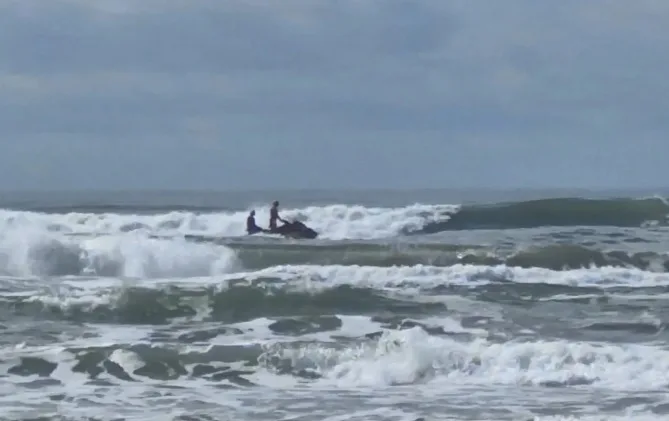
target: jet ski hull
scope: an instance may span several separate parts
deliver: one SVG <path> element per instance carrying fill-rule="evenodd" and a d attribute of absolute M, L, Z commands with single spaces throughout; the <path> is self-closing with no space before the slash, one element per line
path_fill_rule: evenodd
<path fill-rule="evenodd" d="M 285 237 L 297 239 L 313 239 L 317 238 L 318 234 L 315 230 L 298 221 L 294 221 L 285 224 L 279 227 L 275 230 L 271 231 L 272 233 L 279 234 Z"/>

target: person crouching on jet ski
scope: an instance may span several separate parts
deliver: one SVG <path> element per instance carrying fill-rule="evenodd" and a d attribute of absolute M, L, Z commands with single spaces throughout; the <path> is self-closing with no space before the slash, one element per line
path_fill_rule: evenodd
<path fill-rule="evenodd" d="M 285 224 L 289 223 L 288 222 L 284 220 L 279 216 L 278 211 L 279 202 L 278 201 L 274 201 L 270 210 L 269 228 L 271 232 L 275 232 L 277 229 L 277 219 Z"/>
<path fill-rule="evenodd" d="M 246 227 L 247 233 L 250 235 L 255 234 L 259 232 L 265 232 L 265 230 L 256 225 L 255 218 L 255 210 L 251 210 L 248 217 L 247 216 Z"/>

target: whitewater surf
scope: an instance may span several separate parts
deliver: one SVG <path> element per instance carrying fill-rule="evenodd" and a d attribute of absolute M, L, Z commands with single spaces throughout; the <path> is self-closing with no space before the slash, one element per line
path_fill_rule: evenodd
<path fill-rule="evenodd" d="M 258 222 L 268 219 L 268 208 L 222 196 L 217 203 L 208 196 L 200 202 L 172 194 L 169 206 L 147 199 L 128 205 L 112 194 L 103 201 L 66 207 L 56 199 L 32 198 L 29 205 L 6 204 L 0 213 L 0 405 L 11 420 L 61 416 L 65 419 L 171 419 L 188 420 L 233 419 L 470 420 L 663 419 L 669 414 L 665 389 L 669 383 L 669 337 L 665 328 L 669 300 L 668 207 L 664 198 L 550 198 L 469 204 L 449 203 L 438 195 L 425 203 L 386 204 L 369 192 L 369 203 L 342 195 L 339 203 L 310 204 L 311 197 L 299 198 L 304 205 L 281 209 L 282 218 L 301 221 L 319 233 L 317 239 L 301 240 L 245 235 L 247 209 L 256 208 Z"/>

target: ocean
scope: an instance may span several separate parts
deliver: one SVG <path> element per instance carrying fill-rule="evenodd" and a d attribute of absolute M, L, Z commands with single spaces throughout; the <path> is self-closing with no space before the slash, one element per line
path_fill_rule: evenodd
<path fill-rule="evenodd" d="M 535 420 L 665 420 L 669 415 L 669 244 L 669 206 L 664 192 L 510 191 L 369 191 L 0 193 L 0 413 L 1 420 L 326 420 L 330 421 Z M 248 209 L 256 209 L 258 225 L 267 226 L 268 204 L 279 199 L 282 218 L 300 220 L 320 233 L 317 240 L 292 240 L 270 235 L 245 236 L 244 225 Z"/>

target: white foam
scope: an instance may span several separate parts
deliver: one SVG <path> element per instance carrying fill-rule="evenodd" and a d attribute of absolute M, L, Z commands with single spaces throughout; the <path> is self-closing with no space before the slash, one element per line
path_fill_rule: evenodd
<path fill-rule="evenodd" d="M 647 413 L 640 413 L 638 414 L 632 414 L 614 415 L 610 414 L 600 415 L 564 416 L 561 415 L 557 416 L 538 416 L 533 418 L 532 421 L 655 421 L 666 420 L 666 415 Z"/>
<path fill-rule="evenodd" d="M 329 266 L 303 265 L 284 265 L 251 272 L 233 272 L 217 276 L 203 276 L 191 278 L 162 278 L 143 280 L 122 280 L 117 278 L 77 280 L 69 278 L 60 281 L 53 279 L 48 289 L 41 288 L 39 283 L 19 293 L 27 299 L 66 309 L 70 307 L 93 309 L 98 306 L 113 304 L 128 285 L 150 288 L 164 288 L 174 284 L 187 288 L 209 288 L 213 286 L 222 290 L 227 288 L 229 281 L 245 280 L 250 282 L 265 278 L 282 281 L 284 288 L 302 292 L 318 292 L 339 286 L 346 285 L 384 290 L 420 302 L 443 302 L 457 309 L 481 307 L 478 312 L 494 318 L 496 313 L 493 308 L 470 302 L 464 303 L 458 297 L 440 295 L 427 298 L 415 295 L 424 290 L 446 285 L 478 286 L 500 281 L 518 283 L 538 283 L 605 288 L 620 287 L 644 287 L 662 285 L 669 285 L 669 274 L 661 274 L 634 269 L 608 267 L 559 271 L 536 268 L 521 268 L 504 266 L 455 265 L 450 267 L 440 267 L 423 265 L 386 267 L 333 265 Z M 127 266 L 126 274 L 171 275 L 204 272 L 216 272 L 218 264 L 234 261 L 234 254 L 217 255 L 215 251 L 209 252 L 206 246 L 194 244 L 195 250 L 201 253 L 196 260 L 169 261 L 168 255 L 156 260 L 141 254 L 128 255 L 136 264 Z M 200 317 L 205 316 L 208 309 L 198 309 Z"/>
<path fill-rule="evenodd" d="M 354 338 L 357 337 L 361 337 L 366 334 L 382 331 L 380 323 L 372 321 L 370 317 L 365 316 L 336 315 L 341 320 L 342 324 L 338 331 L 336 332 L 337 336 Z"/>
<path fill-rule="evenodd" d="M 497 399 L 505 400 L 506 388 L 517 392 L 519 385 L 543 397 L 551 391 L 538 385 L 552 382 L 557 383 L 582 380 L 593 383 L 585 389 L 605 393 L 663 392 L 669 382 L 669 351 L 648 346 L 558 341 L 509 342 L 495 343 L 482 339 L 460 342 L 448 338 L 430 336 L 418 328 L 389 332 L 379 340 L 343 347 L 314 343 L 268 348 L 268 352 L 284 360 L 288 359 L 295 368 L 314 368 L 325 377 L 307 384 L 292 375 L 278 375 L 262 367 L 246 377 L 261 387 L 246 391 L 230 391 L 220 396 L 220 390 L 210 386 L 222 384 L 186 376 L 169 384 L 185 387 L 179 391 L 181 399 L 191 398 L 241 411 L 250 410 L 271 412 L 271 408 L 243 408 L 241 402 L 235 399 L 245 392 L 245 402 L 255 402 L 261 393 L 268 405 L 278 405 L 282 398 L 278 393 L 289 393 L 291 401 L 305 402 L 300 396 L 316 400 L 329 396 L 346 399 L 347 390 L 370 405 L 372 400 L 431 402 L 462 396 L 463 391 L 474 391 L 473 400 L 480 400 L 490 393 Z M 63 393 L 100 399 L 100 411 L 107 412 L 118 406 L 121 411 L 125 402 L 132 402 L 137 415 L 143 405 L 162 414 L 167 408 L 160 407 L 157 396 L 154 401 L 143 395 L 156 385 L 166 385 L 164 381 L 141 378 L 141 383 L 110 387 L 100 396 L 101 390 L 84 384 L 85 375 L 71 373 L 73 357 L 61 347 L 16 347 L 11 354 L 1 353 L 4 363 L 16 363 L 19 356 L 39 356 L 59 364 L 52 377 L 62 381 L 64 385 L 40 389 L 39 394 Z M 594 415 L 541 417 L 533 418 L 548 421 L 571 420 L 591 421 L 609 419 L 655 420 L 659 418 L 647 413 L 629 413 L 615 417 Z M 117 350 L 109 358 L 131 373 L 145 363 L 132 351 Z M 382 410 L 379 404 L 348 413 L 353 419 L 385 414 L 392 419 L 404 419 L 401 411 Z M 26 381 L 31 378 L 11 378 L 0 386 L 0 395 L 16 399 L 18 390 L 12 380 Z M 20 414 L 28 410 L 3 397 L 0 401 L 6 409 Z M 21 390 L 20 402 L 39 397 L 37 391 Z M 345 324 L 352 324 L 354 330 L 368 321 L 350 317 Z M 66 402 L 63 410 L 74 415 L 76 407 Z M 411 392 L 389 385 L 412 385 Z M 237 325 L 243 327 L 258 327 L 258 321 Z M 171 408 L 178 401 L 162 402 Z M 334 411 L 332 420 L 344 413 Z M 429 418 L 450 419 L 442 418 L 434 412 Z"/>
<path fill-rule="evenodd" d="M 276 266 L 257 271 L 225 275 L 227 279 L 243 277 L 247 279 L 256 279 L 264 277 L 273 277 L 287 281 L 306 290 L 317 290 L 339 285 L 351 285 L 374 288 L 401 288 L 406 292 L 408 284 L 422 288 L 430 288 L 442 285 L 463 285 L 474 286 L 487 284 L 492 282 L 537 283 L 578 286 L 593 286 L 604 288 L 620 286 L 641 287 L 669 285 L 669 274 L 650 272 L 637 269 L 610 267 L 576 269 L 561 271 L 539 268 L 522 268 L 503 265 L 490 266 L 480 265 L 465 265 L 460 264 L 447 267 L 422 265 L 382 267 L 371 266 L 343 265 L 288 265 Z"/>
<path fill-rule="evenodd" d="M 239 236 L 245 234 L 245 221 L 248 211 L 207 213 L 175 212 L 147 215 L 132 215 L 108 213 L 95 214 L 85 213 L 50 214 L 35 212 L 0 210 L 0 230 L 12 229 L 46 231 L 65 233 L 117 233 L 135 230 L 143 230 L 159 235 L 192 234 L 215 236 Z M 281 210 L 281 216 L 285 219 L 299 219 L 318 231 L 321 237 L 327 239 L 367 239 L 382 238 L 396 235 L 406 230 L 414 230 L 422 228 L 427 222 L 448 220 L 450 214 L 457 212 L 459 206 L 449 205 L 425 205 L 417 204 L 396 208 L 366 207 L 358 205 L 334 205 Z M 256 208 L 256 220 L 261 227 L 269 218 L 269 207 Z"/>
<path fill-rule="evenodd" d="M 413 421 L 417 419 L 416 414 L 396 408 L 389 407 L 387 408 L 378 408 L 367 410 L 357 410 L 351 413 L 339 415 L 328 416 L 322 419 L 322 421 L 363 421 L 379 419 L 391 421 Z"/>
<path fill-rule="evenodd" d="M 378 332 L 382 330 L 380 323 L 374 322 L 367 316 L 334 315 L 341 320 L 342 325 L 334 330 L 296 336 L 276 334 L 268 327 L 276 321 L 276 319 L 260 318 L 244 322 L 235 323 L 227 325 L 232 328 L 236 328 L 241 330 L 242 334 L 230 334 L 220 335 L 208 341 L 208 345 L 249 345 L 253 344 L 270 345 L 280 342 L 285 343 L 291 342 L 312 341 L 317 341 L 322 343 L 335 342 L 332 336 L 354 338 L 358 338 L 370 333 Z"/>
<path fill-rule="evenodd" d="M 135 352 L 123 349 L 115 349 L 108 358 L 111 361 L 119 365 L 127 373 L 132 373 L 137 370 L 142 368 L 145 364 L 139 356 Z"/>
<path fill-rule="evenodd" d="M 167 240 L 150 239 L 138 233 L 138 235 L 108 236 L 89 239 L 82 242 L 82 247 L 85 251 L 87 264 L 86 271 L 104 275 L 106 271 L 111 270 L 111 276 L 119 276 L 119 270 L 122 276 L 137 278 L 182 277 L 202 276 L 220 274 L 229 272 L 236 268 L 238 263 L 234 252 L 229 248 L 218 245 L 192 243 L 178 238 Z"/>
<path fill-rule="evenodd" d="M 622 345 L 559 341 L 514 342 L 494 343 L 481 338 L 468 342 L 458 342 L 449 338 L 430 336 L 418 327 L 400 331 L 389 331 L 376 343 L 361 345 L 343 350 L 320 346 L 306 346 L 296 350 L 290 347 L 276 348 L 269 351 L 300 366 L 306 365 L 313 366 L 325 376 L 324 383 L 346 388 L 368 387 L 381 388 L 393 385 L 435 382 L 451 388 L 456 385 L 498 385 L 587 384 L 606 389 L 622 391 L 660 390 L 669 384 L 669 351 L 645 345 Z M 432 388 L 438 396 L 439 386 Z"/>
<path fill-rule="evenodd" d="M 142 278 L 207 276 L 226 273 L 238 268 L 239 262 L 233 250 L 224 246 L 189 242 L 181 238 L 161 239 L 148 238 L 144 233 L 134 233 L 118 234 L 93 238 L 67 237 L 33 228 L 27 229 L 13 228 L 0 233 L 0 271 L 7 275 L 27 277 L 36 276 L 88 275 Z"/>

